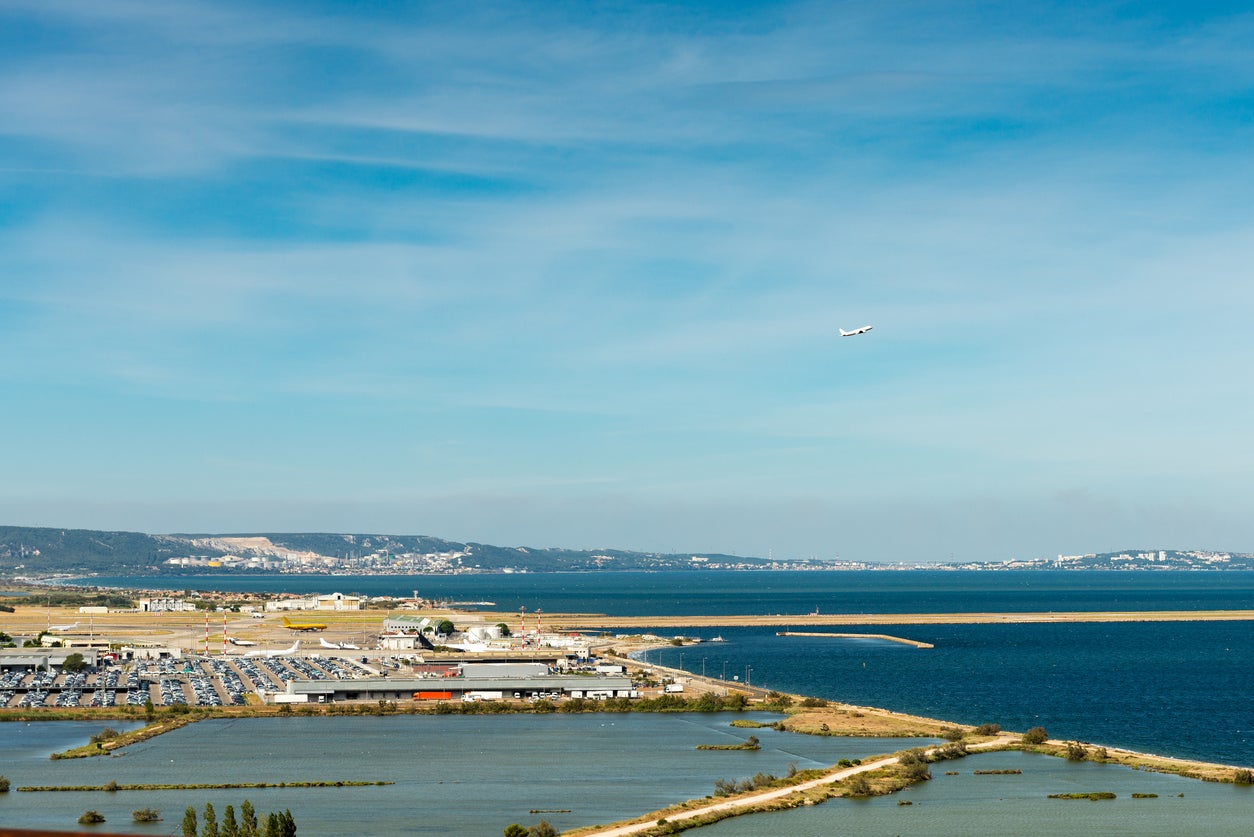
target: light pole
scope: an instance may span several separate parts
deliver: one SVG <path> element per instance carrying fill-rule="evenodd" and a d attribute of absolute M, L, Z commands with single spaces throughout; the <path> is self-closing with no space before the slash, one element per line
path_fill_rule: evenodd
<path fill-rule="evenodd" d="M 683 668 L 683 654 L 682 650 L 679 654 L 679 668 L 682 672 Z"/>
<path fill-rule="evenodd" d="M 707 658 L 703 656 L 702 661 L 702 677 L 705 678 L 706 674 L 706 662 Z"/>
<path fill-rule="evenodd" d="M 723 664 L 722 677 L 723 681 L 727 679 L 727 675 L 726 673 L 728 661 L 724 660 Z"/>
<path fill-rule="evenodd" d="M 751 666 L 746 665 L 746 685 L 751 688 Z"/>

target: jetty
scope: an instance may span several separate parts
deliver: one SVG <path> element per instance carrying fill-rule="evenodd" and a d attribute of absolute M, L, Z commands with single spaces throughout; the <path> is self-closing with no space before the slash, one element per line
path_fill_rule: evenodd
<path fill-rule="evenodd" d="M 833 638 L 874 639 L 883 640 L 908 645 L 913 647 L 930 649 L 935 647 L 933 644 L 901 637 L 883 634 L 849 633 L 817 632 L 787 631 L 779 631 L 776 636 L 793 636 Z"/>

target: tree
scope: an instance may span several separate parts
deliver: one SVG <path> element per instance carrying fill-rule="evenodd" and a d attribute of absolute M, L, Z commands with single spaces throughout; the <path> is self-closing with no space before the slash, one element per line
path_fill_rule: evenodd
<path fill-rule="evenodd" d="M 849 796 L 862 798 L 872 796 L 873 790 L 868 780 L 864 774 L 859 773 L 849 779 L 847 786 L 847 792 Z"/>
<path fill-rule="evenodd" d="M 502 622 L 503 623 L 498 623 L 496 627 L 498 628 L 501 637 L 506 638 L 511 637 L 511 632 L 509 627 L 506 623 Z"/>
<path fill-rule="evenodd" d="M 77 652 L 67 655 L 62 665 L 62 669 L 67 672 L 79 672 L 85 669 L 87 666 L 82 654 Z"/>
<path fill-rule="evenodd" d="M 182 837 L 197 837 L 198 833 L 197 815 L 194 807 L 190 806 L 186 809 L 181 826 L 181 831 Z"/>
<path fill-rule="evenodd" d="M 279 837 L 296 837 L 296 826 L 292 815 L 290 809 L 286 809 L 282 814 L 278 815 L 279 825 Z"/>
<path fill-rule="evenodd" d="M 513 823 L 505 827 L 504 832 L 504 837 L 527 837 L 529 829 L 517 823 Z"/>
<path fill-rule="evenodd" d="M 240 833 L 240 837 L 258 837 L 258 822 L 255 810 L 250 801 L 245 800 L 241 806 Z"/>
<path fill-rule="evenodd" d="M 212 803 L 206 803 L 203 816 L 204 821 L 200 833 L 200 837 L 220 837 L 216 819 L 216 814 Z"/>
<path fill-rule="evenodd" d="M 558 833 L 554 827 L 546 820 L 542 819 L 535 825 L 530 828 L 527 833 L 529 837 L 558 837 Z"/>
<path fill-rule="evenodd" d="M 447 619 L 444 619 L 439 622 L 436 627 L 437 632 L 445 636 L 449 636 L 455 631 L 455 627 L 452 621 Z"/>
<path fill-rule="evenodd" d="M 1022 735 L 1022 743 L 1033 745 L 1037 745 L 1045 743 L 1048 739 L 1048 735 L 1044 727 L 1038 726 L 1030 729 Z"/>
<path fill-rule="evenodd" d="M 221 837 L 240 837 L 238 825 L 236 819 L 234 807 L 229 804 L 225 807 L 220 833 Z"/>
<path fill-rule="evenodd" d="M 1077 742 L 1070 742 L 1067 744 L 1066 757 L 1068 761 L 1084 761 L 1087 755 L 1086 747 Z"/>

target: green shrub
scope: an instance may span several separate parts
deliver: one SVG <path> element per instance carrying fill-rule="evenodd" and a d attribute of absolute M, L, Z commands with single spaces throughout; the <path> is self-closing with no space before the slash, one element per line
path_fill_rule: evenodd
<path fill-rule="evenodd" d="M 78 818 L 78 823 L 84 825 L 97 824 L 105 822 L 105 816 L 94 810 L 88 810 Z"/>
<path fill-rule="evenodd" d="M 134 822 L 156 822 L 161 820 L 160 811 L 149 807 L 144 807 L 146 808 L 134 810 L 132 816 Z"/>
<path fill-rule="evenodd" d="M 6 776 L 0 775 L 0 793 L 5 793 L 9 792 L 10 788 L 10 780 Z"/>
<path fill-rule="evenodd" d="M 864 798 L 873 795 L 873 790 L 866 776 L 861 773 L 850 778 L 846 784 L 847 795 L 856 798 Z"/>
<path fill-rule="evenodd" d="M 1037 745 L 1045 743 L 1048 739 L 1047 731 L 1041 725 L 1030 729 L 1024 733 L 1021 740 L 1024 744 Z"/>
<path fill-rule="evenodd" d="M 1066 755 L 1067 760 L 1076 762 L 1085 760 L 1087 756 L 1086 748 L 1077 742 L 1070 742 L 1067 744 Z"/>
<path fill-rule="evenodd" d="M 1254 784 L 1254 772 L 1249 769 L 1238 769 L 1234 771 L 1233 784 L 1248 785 Z"/>
<path fill-rule="evenodd" d="M 1000 725 L 995 723 L 987 723 L 976 727 L 974 731 L 976 735 L 985 736 L 998 735 L 1001 730 Z"/>

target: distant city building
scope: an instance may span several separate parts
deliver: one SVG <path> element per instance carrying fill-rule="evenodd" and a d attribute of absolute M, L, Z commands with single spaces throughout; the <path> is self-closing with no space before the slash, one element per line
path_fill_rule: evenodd
<path fill-rule="evenodd" d="M 337 592 L 308 598 L 293 598 L 270 601 L 266 602 L 265 609 L 270 612 L 315 610 L 330 611 L 357 610 L 363 609 L 364 603 L 360 597 L 345 595 Z"/>
<path fill-rule="evenodd" d="M 159 598 L 142 598 L 138 600 L 140 612 L 175 612 L 192 611 L 196 609 L 194 604 L 185 600 L 165 597 Z"/>

